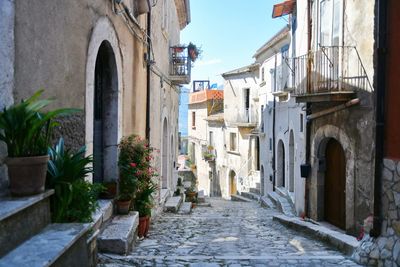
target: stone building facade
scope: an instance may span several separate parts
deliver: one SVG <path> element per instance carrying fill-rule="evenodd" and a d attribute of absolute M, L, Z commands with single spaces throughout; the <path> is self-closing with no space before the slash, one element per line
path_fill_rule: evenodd
<path fill-rule="evenodd" d="M 0 3 L 1 62 L 6 64 L 1 64 L 0 106 L 4 107 L 27 97 L 40 88 L 45 90 L 44 97 L 53 97 L 57 100 L 50 107 L 72 107 L 82 109 L 78 114 L 61 119 L 61 127 L 57 130 L 57 134 L 62 134 L 68 146 L 74 148 L 86 145 L 89 154 L 94 154 L 95 170 L 93 180 L 98 182 L 114 180 L 118 177 L 117 165 L 119 140 L 126 135 L 137 134 L 143 137 L 149 134 L 151 144 L 167 156 L 163 162 L 167 172 L 162 173 L 168 180 L 168 188 L 172 185 L 173 164 L 176 160 L 177 140 L 178 84 L 170 82 L 170 46 L 179 44 L 179 33 L 190 21 L 190 8 L 188 0 L 140 1 L 96 1 L 92 0 L 80 1 L 36 1 L 24 2 L 7 0 Z M 5 167 L 0 165 L 1 191 L 6 191 L 7 182 Z M 155 163 L 157 169 L 162 170 L 161 159 L 157 156 Z M 161 126 L 166 120 L 168 124 L 167 131 L 163 132 Z M 167 142 L 166 149 L 162 149 L 162 142 Z M 7 153 L 1 148 L 0 152 L 3 156 Z M 139 2 L 145 3 L 144 10 Z"/>

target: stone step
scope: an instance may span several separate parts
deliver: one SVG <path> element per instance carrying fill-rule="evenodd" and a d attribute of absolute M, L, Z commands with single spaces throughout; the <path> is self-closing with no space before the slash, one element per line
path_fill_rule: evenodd
<path fill-rule="evenodd" d="M 260 189 L 258 188 L 250 188 L 249 190 L 250 192 L 255 194 L 260 195 Z"/>
<path fill-rule="evenodd" d="M 204 190 L 200 190 L 197 195 L 197 202 L 200 203 L 205 203 L 205 195 Z"/>
<path fill-rule="evenodd" d="M 273 202 L 278 210 L 284 214 L 288 216 L 295 216 L 295 213 L 292 206 L 287 199 L 287 198 L 280 196 L 278 193 L 274 192 L 270 192 L 269 191 L 268 196 L 272 202 Z"/>
<path fill-rule="evenodd" d="M 180 206 L 182 202 L 182 197 L 180 196 L 173 196 L 175 197 L 170 197 L 167 201 L 164 207 L 164 211 L 168 212 L 172 212 L 176 213 L 179 209 Z"/>
<path fill-rule="evenodd" d="M 100 234 L 97 239 L 98 250 L 101 252 L 110 253 L 121 254 L 126 255 L 131 249 L 135 240 L 136 240 L 138 224 L 139 224 L 139 216 L 138 212 L 134 211 L 126 215 L 119 215 L 114 217 L 105 227 Z"/>
<path fill-rule="evenodd" d="M 54 192 L 54 190 L 48 190 L 46 192 L 32 196 L 13 198 L 15 197 L 4 197 L 0 199 L 0 257 L 6 254 L 21 244 L 28 239 L 37 234 L 49 224 L 51 220 L 50 213 L 50 197 Z"/>
<path fill-rule="evenodd" d="M 251 192 L 242 191 L 240 194 L 242 196 L 246 198 L 258 201 L 260 197 L 259 195 Z"/>
<path fill-rule="evenodd" d="M 276 209 L 276 205 L 267 197 L 260 197 L 260 203 L 262 207 L 270 208 L 275 209 Z"/>
<path fill-rule="evenodd" d="M 164 205 L 167 200 L 170 197 L 171 193 L 170 195 L 170 190 L 168 189 L 161 189 L 160 192 L 160 204 L 163 205 Z"/>
<path fill-rule="evenodd" d="M 192 203 L 190 202 L 183 202 L 179 209 L 178 214 L 190 214 L 192 210 Z"/>
<path fill-rule="evenodd" d="M 17 247 L 2 258 L 0 260 L 0 267 L 16 266 L 21 267 L 63 266 L 81 266 L 85 267 L 89 265 L 88 255 L 86 241 L 88 232 L 90 228 L 90 224 L 68 223 L 63 224 L 53 224 L 49 225 L 40 232 Z"/>
<path fill-rule="evenodd" d="M 235 201 L 246 202 L 251 202 L 253 201 L 245 197 L 238 195 L 231 195 L 231 201 Z"/>

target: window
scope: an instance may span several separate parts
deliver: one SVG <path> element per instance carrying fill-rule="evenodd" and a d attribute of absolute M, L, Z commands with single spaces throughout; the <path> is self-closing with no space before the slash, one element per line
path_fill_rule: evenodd
<path fill-rule="evenodd" d="M 192 129 L 195 129 L 196 127 L 196 115 L 194 111 L 192 113 Z"/>
<path fill-rule="evenodd" d="M 261 130 L 264 134 L 264 105 L 261 105 Z"/>
<path fill-rule="evenodd" d="M 244 92 L 244 116 L 245 122 L 249 122 L 250 121 L 249 116 L 250 100 L 250 90 L 249 88 L 245 88 L 243 92 Z"/>
<path fill-rule="evenodd" d="M 209 145 L 213 147 L 214 147 L 213 133 L 211 130 L 209 133 Z"/>
<path fill-rule="evenodd" d="M 237 142 L 236 133 L 230 133 L 230 151 L 236 151 L 237 147 L 236 144 L 237 146 Z"/>
<path fill-rule="evenodd" d="M 269 150 L 272 151 L 272 138 L 269 138 Z"/>
<path fill-rule="evenodd" d="M 275 76 L 275 69 L 270 69 L 271 83 L 271 92 L 275 92 L 276 91 Z"/>
<path fill-rule="evenodd" d="M 303 132 L 303 126 L 304 128 L 303 122 L 304 124 L 304 118 L 303 114 L 300 114 L 300 132 Z"/>
<path fill-rule="evenodd" d="M 320 9 L 319 24 L 320 22 L 319 31 L 319 44 L 322 46 L 335 46 L 339 45 L 340 25 L 341 14 L 340 13 L 341 4 L 341 0 L 320 0 Z"/>

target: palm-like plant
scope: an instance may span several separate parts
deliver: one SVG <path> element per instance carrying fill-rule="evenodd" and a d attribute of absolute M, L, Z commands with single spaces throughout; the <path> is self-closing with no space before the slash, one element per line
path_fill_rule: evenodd
<path fill-rule="evenodd" d="M 86 148 L 84 145 L 75 153 L 64 147 L 64 140 L 61 138 L 53 148 L 49 148 L 48 153 L 50 157 L 48 164 L 47 187 L 55 190 L 55 194 L 52 203 L 52 216 L 54 222 L 71 222 L 76 221 L 83 222 L 87 222 L 91 220 L 91 215 L 95 210 L 97 206 L 97 195 L 102 191 L 102 186 L 98 184 L 92 184 L 84 180 L 88 174 L 93 172 L 92 164 L 93 160 L 92 156 L 85 156 Z"/>

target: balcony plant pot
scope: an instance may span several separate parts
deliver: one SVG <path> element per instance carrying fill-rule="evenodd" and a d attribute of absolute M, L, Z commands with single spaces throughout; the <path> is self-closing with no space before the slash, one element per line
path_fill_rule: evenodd
<path fill-rule="evenodd" d="M 8 172 L 10 187 L 10 191 L 12 195 L 17 196 L 25 196 L 37 194 L 44 192 L 46 179 L 47 167 L 49 158 L 48 154 L 43 156 L 21 157 L 10 157 L 6 159 L 6 163 L 8 168 Z"/>
<path fill-rule="evenodd" d="M 130 208 L 131 204 L 131 200 L 127 200 L 121 199 L 123 200 L 117 200 L 117 208 L 118 214 L 125 215 L 129 213 Z"/>

